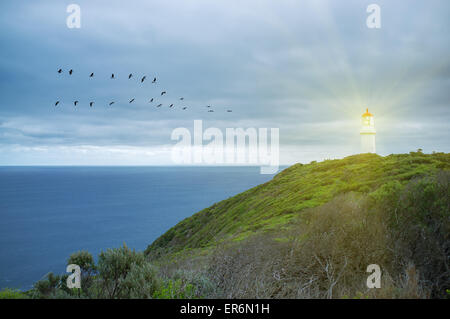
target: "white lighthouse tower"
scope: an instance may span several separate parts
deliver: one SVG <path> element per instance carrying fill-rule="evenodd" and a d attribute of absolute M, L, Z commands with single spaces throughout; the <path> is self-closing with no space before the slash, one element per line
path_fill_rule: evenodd
<path fill-rule="evenodd" d="M 374 118 L 373 114 L 369 113 L 367 108 L 366 111 L 362 116 L 362 127 L 360 132 L 361 138 L 361 153 L 376 153 L 375 141 L 375 137 L 376 133 L 374 125 Z"/>

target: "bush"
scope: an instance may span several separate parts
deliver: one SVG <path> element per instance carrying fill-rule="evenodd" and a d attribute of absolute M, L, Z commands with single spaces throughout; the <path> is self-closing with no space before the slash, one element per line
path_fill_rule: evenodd
<path fill-rule="evenodd" d="M 193 285 L 188 283 L 184 283 L 181 279 L 174 280 L 168 279 L 159 290 L 155 291 L 154 298 L 161 299 L 191 299 L 195 298 L 195 289 Z"/>
<path fill-rule="evenodd" d="M 96 293 L 99 298 L 114 298 L 127 297 L 124 282 L 126 278 L 133 266 L 142 266 L 145 261 L 143 253 L 137 252 L 134 250 L 130 250 L 124 243 L 123 247 L 114 249 L 109 249 L 105 252 L 100 252 L 97 268 L 98 272 L 98 276 L 96 284 Z"/>
<path fill-rule="evenodd" d="M 439 172 L 437 175 L 411 181 L 399 194 L 397 202 L 391 204 L 386 211 L 389 224 L 389 249 L 394 252 L 392 264 L 394 271 L 398 272 L 412 265 L 417 269 L 420 284 L 426 288 L 434 298 L 438 297 L 442 298 L 446 297 L 446 290 L 450 288 L 450 241 L 449 237 L 450 231 L 450 172 Z"/>
<path fill-rule="evenodd" d="M 189 288 L 186 288 L 184 293 L 185 295 L 190 294 L 194 298 L 214 298 L 218 296 L 217 286 L 205 272 L 201 269 L 190 270 L 182 268 L 176 271 L 170 278 L 176 281 L 181 281 L 182 285 Z"/>
<path fill-rule="evenodd" d="M 299 298 L 338 298 L 348 295 L 352 296 L 358 291 L 364 291 L 367 276 L 366 269 L 369 264 L 379 264 L 383 269 L 387 262 L 388 254 L 385 249 L 386 243 L 384 234 L 386 225 L 380 216 L 370 211 L 366 205 L 366 197 L 349 194 L 337 197 L 325 205 L 305 211 L 298 223 L 293 230 L 293 237 L 290 242 L 290 255 L 286 256 L 285 273 L 285 278 L 294 277 L 297 283 L 293 286 L 288 283 L 283 289 L 287 295 Z"/>
<path fill-rule="evenodd" d="M 148 299 L 153 298 L 154 294 L 162 287 L 162 282 L 158 275 L 158 271 L 155 267 L 148 263 L 141 264 L 143 265 L 133 264 L 130 270 L 122 284 L 123 288 L 122 297 L 127 298 L 143 298 Z"/>
<path fill-rule="evenodd" d="M 68 259 L 67 264 L 75 264 L 80 266 L 81 272 L 81 292 L 76 289 L 71 289 L 72 294 L 76 293 L 79 296 L 93 297 L 90 292 L 90 287 L 92 286 L 94 279 L 94 275 L 96 272 L 96 268 L 95 263 L 93 257 L 89 252 L 85 251 L 79 251 L 72 254 Z"/>
<path fill-rule="evenodd" d="M 45 299 L 54 298 L 57 293 L 61 290 L 69 294 L 70 294 L 70 289 L 66 285 L 66 280 L 68 276 L 66 275 L 56 275 L 52 273 L 48 273 L 46 278 L 39 281 L 34 284 L 34 288 L 32 294 L 32 298 Z"/>
<path fill-rule="evenodd" d="M 422 298 L 433 297 L 446 298 L 450 287 L 449 255 L 450 213 L 450 173 L 442 172 L 434 176 L 412 180 L 405 186 L 394 180 L 369 195 L 347 194 L 338 196 L 324 205 L 302 211 L 297 221 L 286 231 L 279 231 L 275 234 L 266 233 L 235 243 L 225 243 L 215 249 L 209 262 L 209 273 L 227 298 Z M 382 289 L 367 289 L 366 284 L 367 274 L 366 269 L 369 264 L 379 264 L 382 270 Z"/>
<path fill-rule="evenodd" d="M 208 275 L 217 286 L 217 290 L 223 293 L 215 298 L 273 298 L 281 288 L 282 284 L 277 278 L 282 270 L 282 264 L 284 259 L 288 254 L 288 248 L 286 243 L 275 241 L 273 237 L 267 234 L 254 236 L 238 243 L 223 243 L 217 247 L 211 256 L 208 262 Z"/>
<path fill-rule="evenodd" d="M 72 253 L 67 262 L 68 266 L 70 264 L 74 264 L 78 265 L 81 269 L 82 273 L 86 275 L 90 275 L 94 273 L 96 269 L 95 263 L 92 255 L 87 251 L 79 251 L 74 253 Z"/>

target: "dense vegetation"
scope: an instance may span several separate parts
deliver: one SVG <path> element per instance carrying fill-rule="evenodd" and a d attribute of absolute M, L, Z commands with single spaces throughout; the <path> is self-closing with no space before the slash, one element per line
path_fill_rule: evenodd
<path fill-rule="evenodd" d="M 424 154 L 420 151 L 407 154 L 392 155 L 384 157 L 374 154 L 364 154 L 347 157 L 341 160 L 328 160 L 319 163 L 313 162 L 307 165 L 297 164 L 286 169 L 274 177 L 274 179 L 231 198 L 215 204 L 182 221 L 150 245 L 146 251 L 148 255 L 157 257 L 189 248 L 198 248 L 212 246 L 221 241 L 230 239 L 239 240 L 261 231 L 278 231 L 284 228 L 305 209 L 319 206 L 328 202 L 334 197 L 351 192 L 363 194 L 371 193 L 387 183 L 396 182 L 404 185 L 412 179 L 434 173 L 439 170 L 450 170 L 450 154 L 439 153 L 431 154 Z"/>
<path fill-rule="evenodd" d="M 325 298 L 448 298 L 450 289 L 450 171 L 450 154 L 439 153 L 425 154 L 420 151 L 383 157 L 373 154 L 354 155 L 341 160 L 329 160 L 319 163 L 297 164 L 281 172 L 271 181 L 216 204 L 182 221 L 148 247 L 145 252 L 135 252 L 125 246 L 101 252 L 96 264 L 89 252 L 78 252 L 69 257 L 68 263 L 78 264 L 82 270 L 82 289 L 68 289 L 65 284 L 67 275 L 60 276 L 51 274 L 44 280 L 37 282 L 33 290 L 23 293 L 11 290 L 0 292 L 0 296 L 43 298 Z M 368 264 L 379 264 L 382 270 L 381 289 L 368 289 L 366 285 Z"/>

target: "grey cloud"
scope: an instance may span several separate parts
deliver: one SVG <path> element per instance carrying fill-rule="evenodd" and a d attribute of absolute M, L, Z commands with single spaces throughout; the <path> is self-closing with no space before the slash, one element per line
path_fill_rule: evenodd
<path fill-rule="evenodd" d="M 424 149 L 438 147 L 442 151 L 449 151 L 450 144 L 446 127 L 449 119 L 450 69 L 448 33 L 450 25 L 447 16 L 450 6 L 447 1 L 377 1 L 382 9 L 382 29 L 370 30 L 365 26 L 366 8 L 370 1 L 349 0 L 345 1 L 211 1 L 205 0 L 181 1 L 77 1 L 82 9 L 82 29 L 69 30 L 65 25 L 65 2 L 19 0 L 2 3 L 0 33 L 4 47 L 0 53 L 0 144 L 7 148 L 16 145 L 36 146 L 45 145 L 54 147 L 87 145 L 107 147 L 119 145 L 134 147 L 158 147 L 171 144 L 170 133 L 175 127 L 191 127 L 194 119 L 203 119 L 206 126 L 227 127 L 279 127 L 281 142 L 287 149 L 296 146 L 301 158 L 303 148 L 313 149 L 318 154 L 330 153 L 332 145 L 340 155 L 355 150 L 358 140 L 359 118 L 366 106 L 375 114 L 382 152 L 390 153 L 413 149 L 419 142 Z M 161 89 L 169 92 L 160 103 L 175 103 L 175 110 L 159 109 L 148 103 L 149 98 L 158 96 Z M 125 77 L 130 73 L 158 77 L 158 85 L 130 81 Z M 74 68 L 74 74 L 58 76 L 56 70 Z M 217 111 L 209 115 L 204 108 L 210 103 Z M 419 140 L 414 136 L 420 123 L 423 131 Z M 72 104 L 75 99 L 80 101 L 80 107 L 75 111 Z M 108 78 L 112 71 L 119 77 L 113 81 Z M 398 122 L 412 123 L 399 130 Z M 61 108 L 53 107 L 55 100 L 61 100 Z M 106 107 L 110 100 L 117 101 L 113 108 Z M 95 100 L 94 109 L 87 106 L 90 100 Z M 3 161 L 14 162 L 16 154 Z M 132 106 L 127 102 L 131 97 L 136 99 Z M 188 106 L 186 113 L 180 110 L 180 106 Z M 89 79 L 88 74 L 93 71 L 95 79 Z M 186 97 L 182 104 L 176 99 Z M 285 158 L 295 158 L 285 152 Z M 234 113 L 225 113 L 229 107 Z M 433 126 L 442 128 L 438 133 Z"/>

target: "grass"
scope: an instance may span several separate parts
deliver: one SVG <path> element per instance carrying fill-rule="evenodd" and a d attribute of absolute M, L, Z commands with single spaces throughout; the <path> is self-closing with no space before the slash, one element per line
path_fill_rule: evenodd
<path fill-rule="evenodd" d="M 157 258 L 163 255 L 180 252 L 186 249 L 201 249 L 213 246 L 225 240 L 231 240 L 241 241 L 257 233 L 275 231 L 281 228 L 285 228 L 306 209 L 317 207 L 326 203 L 338 195 L 353 192 L 363 194 L 371 193 L 384 185 L 394 181 L 404 185 L 412 179 L 434 173 L 440 170 L 450 170 L 450 154 L 441 153 L 425 154 L 419 151 L 406 154 L 391 155 L 384 157 L 374 154 L 363 154 L 350 156 L 340 160 L 327 160 L 319 163 L 315 162 L 306 165 L 300 164 L 293 165 L 275 176 L 272 180 L 233 197 L 215 204 L 180 222 L 160 237 L 147 248 L 146 253 L 150 258 Z"/>
<path fill-rule="evenodd" d="M 1 290 L 0 291 L 0 299 L 24 299 L 28 298 L 24 293 L 18 290 L 9 288 L 5 288 Z"/>

